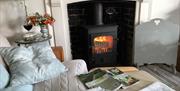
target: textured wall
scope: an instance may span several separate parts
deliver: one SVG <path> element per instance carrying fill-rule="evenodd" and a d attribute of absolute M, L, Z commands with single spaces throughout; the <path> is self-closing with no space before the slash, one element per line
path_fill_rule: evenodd
<path fill-rule="evenodd" d="M 23 28 L 23 24 L 25 23 L 25 11 L 24 2 L 27 7 L 27 13 L 28 15 L 32 15 L 36 12 L 39 12 L 40 14 L 44 14 L 45 11 L 44 6 L 44 0 L 0 0 L 0 34 L 6 36 L 11 43 L 12 44 L 14 42 L 15 38 L 19 37 L 21 35 L 18 35 L 23 33 L 24 32 L 28 32 Z M 38 27 L 33 27 L 31 31 L 35 31 L 39 32 L 40 28 Z"/>
<path fill-rule="evenodd" d="M 24 22 L 25 14 L 24 6 L 23 1 L 13 1 L 7 0 L 9 1 L 1 0 L 0 3 L 0 34 L 5 36 L 8 37 L 8 38 L 10 42 L 13 41 L 15 36 L 17 36 L 14 34 L 21 33 L 23 31 L 22 27 L 21 27 Z"/>
<path fill-rule="evenodd" d="M 150 20 L 151 19 L 157 18 L 161 18 L 165 20 L 167 20 L 173 23 L 178 24 L 180 25 L 180 0 L 143 0 L 141 10 L 141 22 L 145 22 Z"/>

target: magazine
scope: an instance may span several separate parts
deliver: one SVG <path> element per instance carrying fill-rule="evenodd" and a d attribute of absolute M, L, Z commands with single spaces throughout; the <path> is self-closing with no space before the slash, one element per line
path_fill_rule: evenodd
<path fill-rule="evenodd" d="M 116 79 L 115 79 L 112 77 L 106 74 L 104 75 L 103 76 L 96 79 L 92 81 L 85 83 L 85 85 L 89 88 L 102 87 L 100 88 L 106 89 L 111 91 L 115 91 L 119 89 L 120 89 L 121 85 L 122 86 L 121 82 Z"/>
<path fill-rule="evenodd" d="M 123 84 L 122 88 L 126 88 L 131 85 L 139 81 L 139 80 L 123 72 L 118 69 L 118 68 L 115 67 L 113 68 L 105 70 L 107 71 L 107 73 L 111 74 L 113 78 L 118 80 Z"/>
<path fill-rule="evenodd" d="M 90 88 L 101 87 L 101 88 L 113 91 L 119 90 L 118 89 L 126 87 L 135 83 L 139 80 L 130 76 L 116 68 L 112 68 L 110 69 L 105 70 L 97 69 L 95 70 L 86 74 L 82 74 L 77 76 L 81 82 L 85 85 L 85 87 L 89 89 Z"/>
<path fill-rule="evenodd" d="M 111 76 L 109 74 L 108 75 L 106 71 L 99 69 L 97 69 L 91 72 L 86 74 L 82 74 L 77 76 L 81 82 L 85 85 L 85 87 L 89 89 L 90 88 L 101 87 L 101 88 L 109 90 L 114 91 L 120 88 L 121 86 L 121 82 L 116 79 L 115 79 Z"/>

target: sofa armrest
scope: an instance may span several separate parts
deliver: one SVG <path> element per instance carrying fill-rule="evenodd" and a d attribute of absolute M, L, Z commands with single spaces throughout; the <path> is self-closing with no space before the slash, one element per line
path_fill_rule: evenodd
<path fill-rule="evenodd" d="M 76 76 L 80 74 L 83 74 L 88 72 L 87 67 L 87 66 L 84 60 L 80 59 L 75 59 L 77 60 L 65 61 L 63 63 L 68 69 L 69 70 L 65 73 L 67 73 L 66 77 L 68 81 L 68 85 L 67 83 L 68 86 L 68 91 L 85 91 L 84 89 L 85 89 L 84 85 L 78 80 Z M 62 91 L 67 91 L 67 90 L 59 90 Z"/>
<path fill-rule="evenodd" d="M 50 79 L 46 81 L 41 82 L 36 84 L 34 84 L 34 90 L 32 91 L 86 91 L 84 85 L 78 80 L 76 76 L 80 74 L 87 73 L 88 71 L 87 72 L 87 67 L 85 61 L 80 59 L 75 60 L 61 62 L 68 68 L 68 71 L 65 72 L 60 74 L 58 77 Z"/>
<path fill-rule="evenodd" d="M 81 74 L 87 73 L 88 72 L 87 67 L 87 66 L 84 60 L 80 59 L 75 59 L 77 60 L 68 61 L 64 61 L 63 63 L 68 69 L 68 74 L 69 72 L 71 76 L 75 76 Z"/>

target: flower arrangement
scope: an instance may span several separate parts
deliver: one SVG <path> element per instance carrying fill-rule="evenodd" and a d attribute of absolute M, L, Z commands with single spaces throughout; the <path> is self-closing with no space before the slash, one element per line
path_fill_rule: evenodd
<path fill-rule="evenodd" d="M 55 21 L 55 19 L 48 14 L 41 15 L 37 12 L 36 11 L 35 15 L 31 16 L 28 16 L 26 20 L 27 20 L 27 23 L 35 26 L 39 25 L 42 26 L 50 24 L 51 26 Z"/>

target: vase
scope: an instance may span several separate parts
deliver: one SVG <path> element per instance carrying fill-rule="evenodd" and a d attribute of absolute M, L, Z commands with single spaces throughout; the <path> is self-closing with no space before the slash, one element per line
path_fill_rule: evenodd
<path fill-rule="evenodd" d="M 46 25 L 40 25 L 41 30 L 39 31 L 42 33 L 42 37 L 45 38 L 47 38 L 49 34 L 49 32 Z"/>

